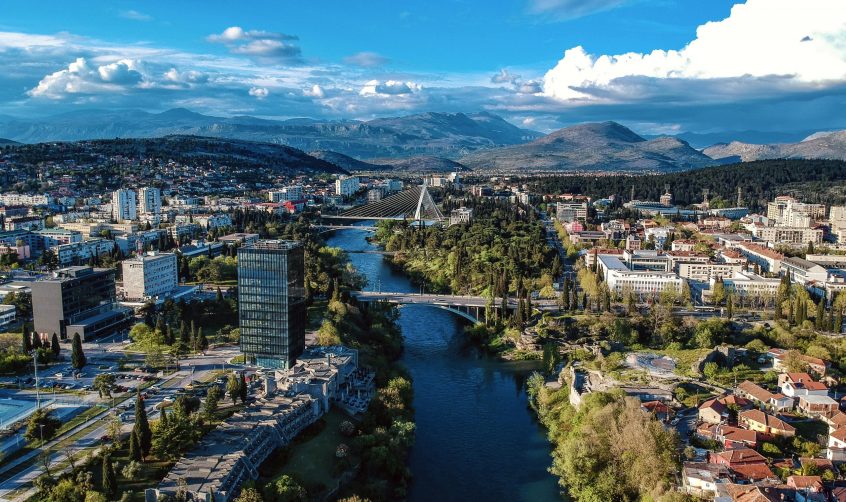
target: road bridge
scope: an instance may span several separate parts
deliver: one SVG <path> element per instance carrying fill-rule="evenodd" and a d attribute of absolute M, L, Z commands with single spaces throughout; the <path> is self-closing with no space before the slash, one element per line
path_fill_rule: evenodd
<path fill-rule="evenodd" d="M 350 294 L 360 302 L 385 302 L 400 305 L 426 305 L 440 308 L 452 312 L 473 322 L 484 322 L 488 307 L 498 312 L 502 307 L 501 298 L 495 299 L 492 303 L 488 297 L 464 295 L 446 295 L 418 293 L 361 291 L 354 291 Z M 553 310 L 558 308 L 555 300 L 532 300 L 532 307 L 542 310 Z M 516 298 L 507 298 L 507 310 L 512 311 L 516 310 L 518 303 Z"/>

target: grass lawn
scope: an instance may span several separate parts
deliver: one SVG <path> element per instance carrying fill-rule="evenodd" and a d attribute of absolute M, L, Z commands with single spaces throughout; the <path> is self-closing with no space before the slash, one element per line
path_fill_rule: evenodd
<path fill-rule="evenodd" d="M 797 436 L 810 441 L 816 442 L 819 435 L 828 435 L 828 425 L 819 420 L 809 420 L 807 421 L 790 422 L 796 429 Z"/>
<path fill-rule="evenodd" d="M 314 300 L 314 301 L 307 311 L 307 321 L 306 330 L 317 330 L 321 325 L 326 313 L 328 302 L 327 300 Z"/>
<path fill-rule="evenodd" d="M 335 454 L 337 446 L 341 443 L 349 443 L 351 439 L 342 435 L 339 430 L 340 424 L 347 419 L 346 415 L 337 410 L 333 409 L 320 420 L 324 422 L 317 434 L 309 435 L 307 430 L 295 440 L 293 444 L 287 448 L 287 459 L 277 465 L 273 465 L 278 459 L 271 458 L 266 464 L 262 466 L 262 471 L 268 474 L 265 480 L 272 484 L 280 477 L 287 474 L 293 477 L 305 487 L 311 495 L 315 495 L 332 485 L 334 481 L 333 473 L 336 460 Z"/>

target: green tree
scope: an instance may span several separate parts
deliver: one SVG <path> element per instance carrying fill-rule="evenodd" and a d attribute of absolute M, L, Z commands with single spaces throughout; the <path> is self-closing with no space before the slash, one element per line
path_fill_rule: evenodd
<path fill-rule="evenodd" d="M 215 416 L 213 415 L 217 409 L 220 400 L 222 396 L 222 391 L 218 385 L 213 385 L 209 388 L 204 405 L 204 414 L 210 419 Z"/>
<path fill-rule="evenodd" d="M 115 375 L 108 373 L 102 373 L 97 375 L 94 379 L 92 386 L 94 389 L 98 390 L 100 398 L 111 398 L 111 392 L 115 385 Z"/>
<path fill-rule="evenodd" d="M 109 454 L 105 454 L 102 459 L 102 490 L 108 497 L 113 498 L 118 492 L 117 480 L 113 464 Z"/>
<path fill-rule="evenodd" d="M 228 394 L 232 400 L 234 406 L 237 402 L 237 400 L 240 395 L 240 382 L 239 378 L 234 374 L 236 373 L 231 373 L 229 376 L 226 389 Z"/>
<path fill-rule="evenodd" d="M 262 498 L 260 493 L 254 488 L 247 487 L 243 488 L 241 492 L 235 501 L 236 502 L 264 502 L 263 498 Z"/>
<path fill-rule="evenodd" d="M 718 376 L 720 371 L 719 367 L 716 362 L 711 361 L 706 363 L 703 368 L 703 374 L 710 380 L 714 380 Z"/>
<path fill-rule="evenodd" d="M 243 373 L 242 372 L 240 376 L 239 387 L 239 396 L 242 402 L 242 403 L 246 403 L 248 395 L 248 386 Z"/>
<path fill-rule="evenodd" d="M 54 358 L 58 358 L 60 354 L 61 349 L 58 336 L 56 333 L 53 333 L 51 343 L 51 350 Z"/>
<path fill-rule="evenodd" d="M 152 442 L 152 430 L 151 430 L 143 400 L 139 391 L 136 395 L 135 410 L 135 423 L 133 429 L 138 437 L 141 450 L 142 456 L 148 455 L 150 451 Z"/>
<path fill-rule="evenodd" d="M 55 417 L 52 410 L 45 408 L 39 408 L 29 417 L 26 430 L 24 436 L 27 441 L 32 442 L 43 440 L 44 442 L 51 440 L 61 425 L 61 421 Z"/>
<path fill-rule="evenodd" d="M 130 434 L 129 443 L 128 453 L 130 461 L 142 461 L 143 456 L 141 450 L 140 442 L 137 430 L 134 427 Z"/>
<path fill-rule="evenodd" d="M 714 282 L 712 296 L 712 301 L 714 305 L 721 305 L 726 298 L 726 294 L 725 285 L 722 278 L 716 278 L 718 279 Z"/>
<path fill-rule="evenodd" d="M 29 331 L 26 323 L 24 323 L 22 328 L 22 332 L 21 349 L 23 354 L 28 354 L 32 349 L 31 339 Z M 14 294 L 13 292 L 9 294 Z"/>
<path fill-rule="evenodd" d="M 275 495 L 274 499 L 279 502 L 306 502 L 308 499 L 308 494 L 305 489 L 290 476 L 286 474 L 278 479 L 274 486 Z"/>
<path fill-rule="evenodd" d="M 72 366 L 76 369 L 80 369 L 84 367 L 87 363 L 85 355 L 83 351 L 82 346 L 80 335 L 77 333 L 75 333 L 72 340 L 72 353 L 71 358 Z"/>

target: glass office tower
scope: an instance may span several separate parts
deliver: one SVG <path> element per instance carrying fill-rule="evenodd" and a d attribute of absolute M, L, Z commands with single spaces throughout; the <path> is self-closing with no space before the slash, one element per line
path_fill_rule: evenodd
<path fill-rule="evenodd" d="M 289 369 L 304 350 L 306 313 L 304 282 L 304 251 L 301 243 L 296 241 L 262 240 L 238 248 L 238 282 L 240 345 L 248 363 L 267 368 L 280 369 Z"/>

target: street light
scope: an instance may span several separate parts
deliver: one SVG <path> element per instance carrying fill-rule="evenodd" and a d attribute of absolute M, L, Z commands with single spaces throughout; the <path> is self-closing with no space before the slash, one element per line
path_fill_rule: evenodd
<path fill-rule="evenodd" d="M 41 446 L 39 447 L 43 448 L 44 444 L 43 432 L 43 428 L 45 424 L 39 424 L 40 436 L 41 442 Z"/>

